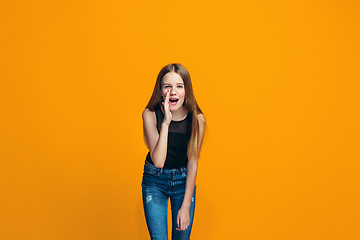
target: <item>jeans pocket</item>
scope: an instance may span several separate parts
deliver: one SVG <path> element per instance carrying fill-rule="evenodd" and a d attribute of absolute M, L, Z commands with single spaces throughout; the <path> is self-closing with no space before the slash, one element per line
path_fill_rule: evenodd
<path fill-rule="evenodd" d="M 144 173 L 155 176 L 159 176 L 161 173 L 161 169 L 151 165 L 150 163 L 146 163 L 144 167 Z"/>

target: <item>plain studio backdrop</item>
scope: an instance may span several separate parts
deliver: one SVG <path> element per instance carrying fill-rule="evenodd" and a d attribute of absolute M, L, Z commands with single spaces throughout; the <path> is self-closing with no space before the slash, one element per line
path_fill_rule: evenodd
<path fill-rule="evenodd" d="M 5 240 L 89 240 L 148 239 L 141 197 L 141 181 L 144 162 L 148 151 L 143 140 L 141 115 L 151 95 L 158 72 L 167 63 L 180 62 L 190 71 L 196 98 L 207 119 L 207 128 L 197 178 L 197 200 L 192 240 L 216 240 L 231 239 L 254 240 L 360 240 L 359 223 L 360 182 L 359 75 L 360 9 L 358 1 L 343 0 L 323 1 L 256 0 L 252 1 L 93 1 L 54 1 L 34 0 L 30 1 L 1 1 L 0 6 L 0 160 L 0 236 Z"/>

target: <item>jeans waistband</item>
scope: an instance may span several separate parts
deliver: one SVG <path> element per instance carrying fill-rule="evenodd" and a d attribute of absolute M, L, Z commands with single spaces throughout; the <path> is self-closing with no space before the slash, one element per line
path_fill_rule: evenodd
<path fill-rule="evenodd" d="M 163 172 L 171 174 L 172 173 L 178 173 L 183 174 L 181 173 L 186 173 L 187 168 L 186 167 L 182 167 L 176 170 L 172 169 L 159 168 L 150 163 L 151 162 L 145 161 L 145 165 L 150 168 L 158 172 L 163 173 Z"/>

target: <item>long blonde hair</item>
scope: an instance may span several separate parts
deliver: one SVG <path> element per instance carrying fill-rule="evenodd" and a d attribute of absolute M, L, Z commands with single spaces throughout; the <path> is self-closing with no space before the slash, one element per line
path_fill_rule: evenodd
<path fill-rule="evenodd" d="M 164 75 L 170 72 L 174 72 L 180 75 L 184 82 L 185 88 L 185 95 L 184 106 L 188 111 L 192 113 L 192 130 L 191 135 L 187 149 L 187 155 L 189 159 L 192 156 L 199 157 L 200 153 L 200 135 L 199 124 L 197 116 L 199 113 L 203 113 L 198 105 L 194 95 L 191 80 L 190 75 L 188 71 L 185 67 L 178 63 L 173 63 L 165 66 L 161 69 L 158 75 L 152 95 L 147 105 L 150 110 L 154 110 L 154 107 L 158 105 L 162 100 L 161 95 L 162 79 Z"/>

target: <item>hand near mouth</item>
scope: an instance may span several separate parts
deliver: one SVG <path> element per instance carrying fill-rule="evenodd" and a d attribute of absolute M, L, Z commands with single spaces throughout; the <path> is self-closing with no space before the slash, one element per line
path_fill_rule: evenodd
<path fill-rule="evenodd" d="M 169 125 L 172 120 L 172 114 L 170 110 L 169 109 L 169 98 L 170 92 L 169 90 L 166 94 L 165 101 L 161 103 L 164 107 L 164 116 L 163 123 L 165 123 Z"/>

